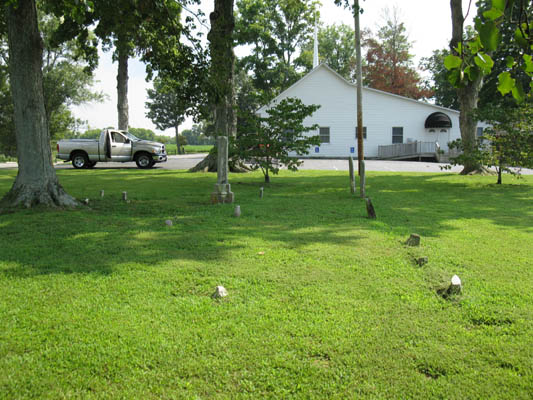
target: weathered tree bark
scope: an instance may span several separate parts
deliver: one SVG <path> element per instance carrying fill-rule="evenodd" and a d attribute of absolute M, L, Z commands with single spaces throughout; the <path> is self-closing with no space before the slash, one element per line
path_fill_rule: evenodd
<path fill-rule="evenodd" d="M 128 130 L 129 126 L 128 88 L 128 65 L 129 53 L 127 49 L 121 45 L 121 41 L 119 38 L 118 43 L 118 62 L 117 85 L 117 101 L 118 123 L 118 130 Z"/>
<path fill-rule="evenodd" d="M 236 137 L 236 130 L 235 96 L 234 81 L 234 71 L 235 57 L 233 49 L 233 32 L 235 23 L 233 10 L 234 0 L 215 0 L 214 10 L 210 15 L 211 28 L 207 37 L 210 44 L 211 65 L 210 72 L 210 102 L 213 106 L 215 135 L 219 136 Z M 217 167 L 216 156 L 212 152 L 196 166 L 189 170 L 193 172 L 201 170 L 214 167 L 215 172 Z"/>
<path fill-rule="evenodd" d="M 182 150 L 179 138 L 179 127 L 176 123 L 175 128 L 175 135 L 177 147 L 177 153 L 180 154 L 184 154 L 184 150 L 183 152 Z"/>
<path fill-rule="evenodd" d="M 7 7 L 8 37 L 9 53 L 10 60 L 9 65 L 10 81 L 14 107 L 14 115 L 18 163 L 18 173 L 12 188 L 4 197 L 0 203 L 0 207 L 7 208 L 22 206 L 29 208 L 38 205 L 43 205 L 51 207 L 72 207 L 80 205 L 75 199 L 66 193 L 59 183 L 52 162 L 49 133 L 44 102 L 42 74 L 42 59 L 43 43 L 38 30 L 35 0 L 20 0 L 14 4 Z"/>
<path fill-rule="evenodd" d="M 465 86 L 461 88 L 456 88 L 460 110 L 460 115 L 459 119 L 461 136 L 463 146 L 463 150 L 467 159 L 461 174 L 465 175 L 482 169 L 482 166 L 477 163 L 472 157 L 467 157 L 475 150 L 476 142 L 476 131 L 477 121 L 475 117 L 474 112 L 477 107 L 479 92 L 483 83 L 482 73 L 478 76 L 474 81 L 465 81 Z M 462 0 L 451 0 L 452 28 L 452 38 L 450 44 L 451 54 L 458 55 L 455 49 L 463 40 L 464 32 L 464 18 L 462 10 Z"/>

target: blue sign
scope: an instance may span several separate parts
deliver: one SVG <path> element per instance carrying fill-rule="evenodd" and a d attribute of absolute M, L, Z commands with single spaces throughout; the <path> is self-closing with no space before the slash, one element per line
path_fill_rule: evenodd
<path fill-rule="evenodd" d="M 319 153 L 320 148 L 319 147 L 315 147 L 315 153 Z"/>
<path fill-rule="evenodd" d="M 350 147 L 350 153 L 355 153 L 355 147 Z"/>

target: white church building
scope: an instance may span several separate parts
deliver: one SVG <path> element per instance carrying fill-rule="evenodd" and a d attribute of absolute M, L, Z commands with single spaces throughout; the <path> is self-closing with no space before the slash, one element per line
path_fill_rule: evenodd
<path fill-rule="evenodd" d="M 369 88 L 363 88 L 363 100 L 364 150 L 365 158 L 407 158 L 421 156 L 429 156 L 448 151 L 448 142 L 460 138 L 459 119 L 459 112 L 454 110 Z M 356 127 L 357 123 L 356 106 L 356 86 L 345 79 L 325 64 L 320 64 L 298 81 L 279 95 L 269 105 L 259 109 L 258 114 L 265 117 L 269 108 L 285 98 L 294 97 L 301 99 L 307 105 L 316 104 L 322 106 L 303 122 L 308 125 L 318 124 L 318 131 L 307 133 L 311 135 L 320 135 L 321 144 L 310 149 L 309 157 L 334 158 L 357 157 Z"/>

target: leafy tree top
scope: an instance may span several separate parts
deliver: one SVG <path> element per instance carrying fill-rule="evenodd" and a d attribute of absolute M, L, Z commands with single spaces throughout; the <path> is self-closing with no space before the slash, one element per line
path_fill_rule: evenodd
<path fill-rule="evenodd" d="M 498 89 L 502 95 L 511 94 L 518 103 L 523 102 L 526 98 L 528 90 L 530 97 L 533 84 L 530 78 L 528 88 L 524 86 L 522 82 L 513 77 L 513 71 L 522 70 L 529 78 L 533 77 L 533 63 L 532 59 L 533 47 L 533 21 L 531 17 L 533 12 L 533 4 L 528 0 L 480 0 L 477 2 L 478 8 L 478 13 L 474 21 L 475 25 L 475 32 L 473 36 L 468 38 L 462 37 L 464 19 L 463 15 L 455 15 L 456 22 L 454 26 L 455 31 L 451 43 L 452 53 L 445 58 L 445 66 L 450 71 L 449 80 L 456 87 L 465 87 L 468 83 L 477 80 L 480 76 L 489 75 L 494 68 L 495 62 L 492 56 L 502 45 L 504 37 L 508 47 L 510 43 L 518 48 L 520 54 L 508 55 L 505 59 L 505 69 L 498 74 Z M 462 11 L 459 3 L 455 11 Z"/>

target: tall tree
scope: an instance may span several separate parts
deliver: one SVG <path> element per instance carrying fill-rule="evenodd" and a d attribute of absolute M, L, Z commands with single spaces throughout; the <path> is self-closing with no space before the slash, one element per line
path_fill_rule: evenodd
<path fill-rule="evenodd" d="M 59 138 L 68 135 L 68 130 L 74 129 L 80 122 L 72 114 L 69 108 L 72 105 L 78 105 L 83 103 L 102 100 L 104 96 L 91 90 L 94 80 L 92 72 L 86 63 L 79 59 L 79 48 L 74 40 L 56 45 L 52 40 L 53 34 L 59 24 L 59 18 L 38 11 L 38 22 L 43 40 L 43 86 L 46 115 L 48 122 L 51 139 Z M 7 74 L 0 71 L 0 95 L 7 108 L 3 109 L 0 125 L 0 151 L 13 157 L 16 153 L 15 137 L 12 108 L 11 99 L 9 92 L 9 80 Z M 0 68 L 6 72 L 9 61 L 7 43 L 0 35 Z"/>
<path fill-rule="evenodd" d="M 228 142 L 230 137 L 235 137 L 236 131 L 235 97 L 234 84 L 235 56 L 233 47 L 235 22 L 234 13 L 234 0 L 215 0 L 214 11 L 209 15 L 211 26 L 208 36 L 211 57 L 210 74 L 210 99 L 214 112 L 214 129 L 217 140 L 217 184 L 211 196 L 213 202 L 233 202 L 233 197 L 228 180 Z"/>
<path fill-rule="evenodd" d="M 525 90 L 520 81 L 512 77 L 512 70 L 522 69 L 529 78 L 533 77 L 533 63 L 531 53 L 533 49 L 533 40 L 530 17 L 533 6 L 530 1 L 524 0 L 505 1 L 501 0 L 481 0 L 477 3 L 478 7 L 478 13 L 475 19 L 475 34 L 469 38 L 465 38 L 464 31 L 464 18 L 461 0 L 450 0 L 452 15 L 452 39 L 450 43 L 451 54 L 446 57 L 444 62 L 446 67 L 450 71 L 449 80 L 456 88 L 461 111 L 460 120 L 462 147 L 465 154 L 463 174 L 467 174 L 478 170 L 482 167 L 477 156 L 476 127 L 477 122 L 475 113 L 484 76 L 489 75 L 492 71 L 495 63 L 492 57 L 493 53 L 498 50 L 502 42 L 502 27 L 511 24 L 513 34 L 507 37 L 508 42 L 515 44 L 520 48 L 521 56 L 516 58 L 512 56 L 505 58 L 506 70 L 498 74 L 498 89 L 502 95 L 509 93 L 519 102 L 523 102 L 526 96 Z M 518 8 L 518 18 L 513 19 L 514 7 Z M 530 78 L 529 90 L 533 87 L 533 83 Z"/>
<path fill-rule="evenodd" d="M 107 0 L 92 0 L 82 17 L 65 15 L 60 29 L 61 37 L 67 39 L 76 36 L 80 37 L 80 30 L 86 31 L 91 24 L 95 25 L 94 31 L 97 37 L 102 40 L 104 50 L 114 49 L 113 59 L 118 62 L 117 85 L 117 105 L 119 129 L 127 129 L 129 120 L 127 95 L 128 87 L 128 61 L 131 56 L 136 55 L 140 56 L 141 60 L 148 64 L 147 69 L 149 75 L 161 68 L 172 68 L 176 69 L 178 65 L 186 66 L 192 52 L 189 46 L 184 45 L 182 41 L 182 35 L 191 42 L 193 47 L 198 47 L 198 40 L 190 33 L 195 26 L 191 17 L 187 17 L 181 23 L 181 13 L 185 6 L 199 2 L 199 0 L 148 0 L 144 1 L 130 0 L 118 0 L 111 2 Z M 52 1 L 49 6 L 56 14 L 62 10 L 57 6 Z"/>
<path fill-rule="evenodd" d="M 385 24 L 378 29 L 377 36 L 366 38 L 364 45 L 367 49 L 366 58 L 366 64 L 363 69 L 365 84 L 373 88 L 416 99 L 431 97 L 432 93 L 423 87 L 421 79 L 412 62 L 413 56 L 409 53 L 411 46 L 404 23 L 400 21 L 399 10 L 395 7 L 392 12 L 385 8 Z"/>
<path fill-rule="evenodd" d="M 296 57 L 302 44 L 311 36 L 317 12 L 317 0 L 282 0 L 278 1 L 258 0 L 237 0 L 238 13 L 236 24 L 236 41 L 238 45 L 246 45 L 251 46 L 251 54 L 241 60 L 244 69 L 252 74 L 254 86 L 261 91 L 264 99 L 263 103 L 267 102 L 299 79 L 301 75 L 297 69 L 295 62 Z"/>
<path fill-rule="evenodd" d="M 148 111 L 146 115 L 150 118 L 157 128 L 163 130 L 171 128 L 175 129 L 175 135 L 178 153 L 182 154 L 181 144 L 179 137 L 179 127 L 184 121 L 186 116 L 193 116 L 197 117 L 201 114 L 202 110 L 205 105 L 204 92 L 204 88 L 202 84 L 202 77 L 197 75 L 191 68 L 188 75 L 182 74 L 177 80 L 167 75 L 160 75 L 155 78 L 153 89 L 147 90 L 148 98 L 146 105 Z"/>
<path fill-rule="evenodd" d="M 17 154 L 19 162 L 18 174 L 11 189 L 4 197 L 1 202 L 1 206 L 20 206 L 31 207 L 38 204 L 49 206 L 73 207 L 77 205 L 76 200 L 65 192 L 59 183 L 52 162 L 49 134 L 44 100 L 42 70 L 42 53 L 43 43 L 38 29 L 36 4 L 34 0 L 19 0 L 8 4 L 6 8 L 8 41 L 9 47 L 9 69 L 11 90 L 13 99 L 15 128 L 17 143 Z"/>
<path fill-rule="evenodd" d="M 483 74 L 475 69 L 471 69 L 472 79 L 467 81 L 463 81 L 456 89 L 460 111 L 460 115 L 459 119 L 463 151 L 468 155 L 475 153 L 477 149 L 476 136 L 476 132 L 477 120 L 475 116 L 475 109 L 477 108 L 479 92 L 483 82 Z M 450 42 L 450 48 L 453 56 L 458 57 L 462 52 L 464 33 L 464 24 L 465 18 L 462 7 L 462 0 L 451 0 L 452 22 L 452 38 Z M 481 166 L 475 158 L 466 156 L 463 170 L 460 174 L 468 174 L 479 169 Z M 482 56 L 483 61 L 486 65 L 486 59 Z"/>
<path fill-rule="evenodd" d="M 94 0 L 95 19 L 99 21 L 95 29 L 95 33 L 103 42 L 105 50 L 114 49 L 113 58 L 118 63 L 117 74 L 117 103 L 118 129 L 127 130 L 129 125 L 128 88 L 128 61 L 133 55 L 138 54 L 145 50 L 146 38 L 142 36 L 148 31 L 154 30 L 161 34 L 160 40 L 169 40 L 163 35 L 164 27 L 178 26 L 175 21 L 179 21 L 181 9 L 178 2 L 170 1 L 149 1 L 140 3 L 130 0 L 119 0 L 112 2 L 105 0 Z"/>

